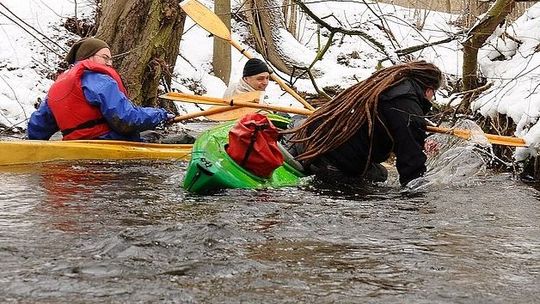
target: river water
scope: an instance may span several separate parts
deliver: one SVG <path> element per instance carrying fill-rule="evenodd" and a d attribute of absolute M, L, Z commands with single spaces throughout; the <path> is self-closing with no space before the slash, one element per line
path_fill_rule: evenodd
<path fill-rule="evenodd" d="M 466 183 L 450 183 L 416 191 L 404 191 L 394 183 L 355 189 L 322 188 L 309 179 L 302 187 L 264 190 L 228 190 L 208 196 L 188 194 L 180 187 L 186 162 L 101 162 L 91 161 L 0 168 L 0 299 L 8 303 L 540 303 L 540 193 L 537 186 L 519 182 L 509 174 L 483 174 Z"/>

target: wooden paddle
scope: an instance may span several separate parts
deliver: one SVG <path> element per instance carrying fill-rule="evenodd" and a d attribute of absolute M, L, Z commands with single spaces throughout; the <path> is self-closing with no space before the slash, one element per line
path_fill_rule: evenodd
<path fill-rule="evenodd" d="M 162 98 L 187 102 L 208 104 L 217 105 L 222 105 L 223 108 L 229 109 L 235 106 L 248 107 L 288 113 L 304 115 L 308 116 L 315 112 L 310 110 L 290 107 L 268 105 L 242 101 L 228 100 L 217 98 L 192 95 L 172 92 L 159 96 Z M 484 134 L 490 143 L 499 145 L 519 147 L 526 147 L 527 145 L 522 138 L 489 134 Z M 467 140 L 471 140 L 472 134 L 470 130 L 462 129 L 427 126 L 427 131 L 435 133 L 447 134 L 462 138 Z"/>
<path fill-rule="evenodd" d="M 217 105 L 207 110 L 207 111 L 214 110 L 214 113 L 206 115 L 205 114 L 206 118 L 217 121 L 222 121 L 235 120 L 249 113 L 253 113 L 259 110 L 257 108 L 245 107 L 234 107 L 234 109 L 223 110 L 224 107 L 220 105 Z M 257 104 L 260 100 L 262 92 L 260 91 L 253 91 L 233 96 L 228 100 L 233 100 L 243 102 L 249 102 Z"/>
<path fill-rule="evenodd" d="M 215 105 L 215 106 L 203 111 L 197 112 L 175 117 L 172 122 L 177 122 L 188 119 L 204 116 L 209 119 L 216 121 L 225 121 L 237 119 L 249 113 L 257 112 L 260 109 L 253 107 L 241 107 L 237 106 L 229 107 L 223 107 L 223 102 L 229 102 L 233 100 L 236 102 L 244 102 L 259 103 L 262 92 L 258 91 L 254 91 L 236 95 L 228 99 L 224 99 L 174 92 L 168 93 L 159 97 L 168 96 L 174 96 L 175 100 L 196 103 L 202 103 Z"/>
<path fill-rule="evenodd" d="M 250 110 L 257 111 L 257 109 L 249 108 L 231 107 L 221 106 L 216 106 L 209 109 L 202 111 L 187 114 L 174 117 L 171 122 L 176 123 L 174 122 L 179 122 L 185 120 L 203 116 L 210 117 L 214 116 L 215 115 L 219 115 L 230 111 L 234 111 L 237 109 L 246 109 Z"/>
<path fill-rule="evenodd" d="M 177 101 L 206 104 L 213 105 L 219 105 L 227 109 L 234 109 L 238 107 L 245 107 L 257 109 L 263 109 L 273 111 L 288 113 L 306 115 L 311 115 L 314 111 L 306 109 L 271 105 L 245 101 L 237 100 L 233 98 L 229 100 L 212 97 L 200 96 L 174 92 L 170 92 L 159 96 L 161 98 Z"/>
<path fill-rule="evenodd" d="M 218 16 L 206 7 L 196 0 L 186 0 L 179 3 L 182 8 L 191 19 L 203 28 L 212 34 L 227 41 L 249 59 L 253 58 L 252 54 L 232 39 L 230 31 L 228 29 Z M 308 103 L 299 95 L 282 81 L 275 73 L 271 73 L 270 77 L 280 85 L 280 87 L 293 96 L 297 100 L 303 104 L 306 109 L 314 110 L 314 107 Z"/>
<path fill-rule="evenodd" d="M 487 138 L 490 143 L 500 145 L 520 147 L 526 147 L 527 145 L 522 138 L 507 136 L 496 135 L 492 134 L 484 133 L 483 135 Z M 426 126 L 427 131 L 435 133 L 447 134 L 462 138 L 468 140 L 470 140 L 472 136 L 472 132 L 469 130 L 463 129 L 447 128 L 431 126 Z"/>

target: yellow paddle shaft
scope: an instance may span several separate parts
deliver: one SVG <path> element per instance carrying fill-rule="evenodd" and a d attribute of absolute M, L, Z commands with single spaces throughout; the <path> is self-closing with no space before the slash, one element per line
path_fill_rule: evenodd
<path fill-rule="evenodd" d="M 500 145 L 520 147 L 526 147 L 527 145 L 522 138 L 507 136 L 498 135 L 483 133 L 490 143 Z M 468 140 L 470 140 L 472 136 L 472 132 L 469 130 L 463 129 L 447 128 L 431 126 L 427 126 L 427 131 L 437 133 L 448 134 Z"/>
<path fill-rule="evenodd" d="M 206 103 L 214 105 L 235 106 L 248 107 L 295 114 L 305 115 L 307 116 L 311 115 L 314 111 L 298 108 L 279 106 L 274 106 L 265 104 L 261 104 L 243 101 L 237 101 L 201 96 L 190 95 L 181 93 L 168 93 L 161 96 L 160 97 L 168 99 L 199 103 Z M 527 145 L 522 138 L 507 136 L 497 135 L 485 133 L 484 135 L 490 143 L 499 145 L 519 147 L 526 147 Z M 453 128 L 448 128 L 431 126 L 427 126 L 427 131 L 435 133 L 447 134 L 462 138 L 467 140 L 471 140 L 472 134 L 470 130 Z"/>
<path fill-rule="evenodd" d="M 221 106 L 218 108 L 213 108 L 206 110 L 198 112 L 191 113 L 179 116 L 173 117 L 175 118 L 171 121 L 174 122 L 179 122 L 185 120 L 203 116 L 210 116 L 216 114 L 230 111 L 234 109 L 239 109 L 242 107 L 227 107 Z"/>
<path fill-rule="evenodd" d="M 256 102 L 246 101 L 242 101 L 234 99 L 224 99 L 212 97 L 192 95 L 183 93 L 171 92 L 159 96 L 162 98 L 171 100 L 187 102 L 194 103 L 198 103 L 214 105 L 228 106 L 232 108 L 236 106 L 253 108 L 269 110 L 273 111 L 297 114 L 306 115 L 311 115 L 314 111 L 306 109 L 272 105 L 262 104 Z"/>

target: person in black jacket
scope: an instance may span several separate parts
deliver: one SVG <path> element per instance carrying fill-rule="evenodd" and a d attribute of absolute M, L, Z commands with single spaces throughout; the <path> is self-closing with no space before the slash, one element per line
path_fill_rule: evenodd
<path fill-rule="evenodd" d="M 325 180 L 332 180 L 342 183 L 353 183 L 361 180 L 386 181 L 387 171 L 380 163 L 388 159 L 391 153 L 395 154 L 400 184 L 405 185 L 412 180 L 423 175 L 426 170 L 426 156 L 423 150 L 426 137 L 426 123 L 424 117 L 431 108 L 431 100 L 442 81 L 443 74 L 435 65 L 422 61 L 415 61 L 390 67 L 377 71 L 367 79 L 347 89 L 317 110 L 300 125 L 286 132 L 292 133 L 290 141 L 297 152 L 295 158 L 301 162 L 307 170 Z"/>

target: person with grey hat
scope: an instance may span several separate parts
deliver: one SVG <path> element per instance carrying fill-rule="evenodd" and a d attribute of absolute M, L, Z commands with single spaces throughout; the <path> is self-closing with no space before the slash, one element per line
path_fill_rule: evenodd
<path fill-rule="evenodd" d="M 28 139 L 48 140 L 56 131 L 61 131 L 64 140 L 87 139 L 107 139 L 141 141 L 140 132 L 153 129 L 157 126 L 172 119 L 173 115 L 160 108 L 144 107 L 135 106 L 128 98 L 126 90 L 119 74 L 112 66 L 112 56 L 109 45 L 104 41 L 96 38 L 83 38 L 72 46 L 65 59 L 72 66 L 58 77 L 49 90 L 47 96 L 30 118 L 27 131 Z"/>
<path fill-rule="evenodd" d="M 238 94 L 256 91 L 264 91 L 268 85 L 271 71 L 264 61 L 256 58 L 250 58 L 246 63 L 243 70 L 242 78 L 238 82 L 230 84 L 224 93 L 223 98 L 229 98 Z"/>

